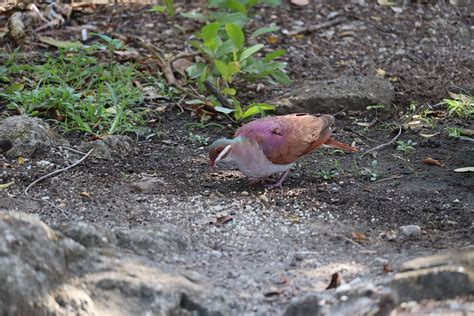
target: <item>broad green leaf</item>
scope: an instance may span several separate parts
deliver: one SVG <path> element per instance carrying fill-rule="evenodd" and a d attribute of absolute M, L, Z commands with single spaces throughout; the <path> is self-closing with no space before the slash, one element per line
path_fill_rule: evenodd
<path fill-rule="evenodd" d="M 231 10 L 234 11 L 240 12 L 246 15 L 247 15 L 247 10 L 245 6 L 241 3 L 243 1 L 233 0 L 227 0 L 226 3 L 226 7 Z"/>
<path fill-rule="evenodd" d="M 170 16 L 174 16 L 175 14 L 174 1 L 172 0 L 165 0 L 166 8 L 167 6 L 167 11 Z"/>
<path fill-rule="evenodd" d="M 236 90 L 232 88 L 225 88 L 222 90 L 222 94 L 223 93 L 227 95 L 230 95 L 235 96 L 236 94 Z"/>
<path fill-rule="evenodd" d="M 196 12 L 184 12 L 180 13 L 180 15 L 186 18 L 194 19 L 204 21 L 208 20 L 206 19 L 208 18 L 204 15 L 200 13 Z"/>
<path fill-rule="evenodd" d="M 278 50 L 276 51 L 275 51 L 266 55 L 263 60 L 266 64 L 267 63 L 272 60 L 285 54 L 285 50 Z"/>
<path fill-rule="evenodd" d="M 164 6 L 156 5 L 158 6 L 154 6 L 150 9 L 145 11 L 150 12 L 157 12 L 162 13 L 166 11 L 166 7 Z"/>
<path fill-rule="evenodd" d="M 245 38 L 242 30 L 241 27 L 233 23 L 227 23 L 225 26 L 226 33 L 233 42 L 237 49 L 239 49 L 243 47 Z"/>
<path fill-rule="evenodd" d="M 262 0 L 262 3 L 272 6 L 276 6 L 281 4 L 281 0 Z"/>
<path fill-rule="evenodd" d="M 260 50 L 265 46 L 261 44 L 257 44 L 244 50 L 241 55 L 239 60 L 242 61 L 246 59 L 257 52 L 258 51 Z"/>
<path fill-rule="evenodd" d="M 228 80 L 230 76 L 227 66 L 227 64 L 220 60 L 215 60 L 214 63 L 217 69 L 221 75 L 225 80 L 225 81 L 229 82 L 229 80 Z"/>
<path fill-rule="evenodd" d="M 229 23 L 233 23 L 243 28 L 249 20 L 247 16 L 240 12 L 228 13 L 216 12 L 215 12 L 210 14 L 210 19 L 212 20 L 219 21 L 224 24 Z"/>
<path fill-rule="evenodd" d="M 77 41 L 65 41 L 57 40 L 51 37 L 45 36 L 39 36 L 40 41 L 49 45 L 54 46 L 58 48 L 73 49 L 79 49 L 83 47 L 82 43 L 81 43 Z"/>
<path fill-rule="evenodd" d="M 210 23 L 204 26 L 201 31 L 202 37 L 204 42 L 215 39 L 215 38 L 217 35 L 221 23 L 217 22 L 212 22 L 214 23 Z"/>
<path fill-rule="evenodd" d="M 221 44 L 217 50 L 215 55 L 217 59 L 227 55 L 228 54 L 232 53 L 236 48 L 232 40 L 230 39 L 228 39 Z"/>
<path fill-rule="evenodd" d="M 276 31 L 280 29 L 278 26 L 269 26 L 271 27 L 266 27 L 260 28 L 255 31 L 251 34 L 250 38 L 252 38 L 252 39 L 264 34 Z"/>
<path fill-rule="evenodd" d="M 252 103 L 247 110 L 243 113 L 242 118 L 243 119 L 254 116 L 254 115 L 262 113 L 266 110 L 271 110 L 271 111 L 275 110 L 275 106 L 269 105 L 270 104 L 258 103 Z"/>
<path fill-rule="evenodd" d="M 216 106 L 215 109 L 218 112 L 226 114 L 229 114 L 235 111 L 234 109 L 231 109 L 220 106 Z"/>
<path fill-rule="evenodd" d="M 281 70 L 277 70 L 272 73 L 271 74 L 272 77 L 279 82 L 285 85 L 288 85 L 292 83 L 291 79 L 282 71 Z"/>

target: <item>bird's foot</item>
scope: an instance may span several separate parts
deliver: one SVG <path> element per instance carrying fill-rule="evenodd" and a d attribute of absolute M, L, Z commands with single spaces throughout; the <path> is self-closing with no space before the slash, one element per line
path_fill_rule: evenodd
<path fill-rule="evenodd" d="M 282 188 L 282 182 L 278 181 L 273 183 L 267 184 L 266 185 L 265 183 L 264 188 L 267 189 Z"/>
<path fill-rule="evenodd" d="M 268 184 L 264 186 L 266 189 L 281 188 L 282 188 L 282 184 L 283 182 L 287 176 L 289 174 L 290 170 L 286 170 L 278 180 L 277 182 L 270 184 Z"/>

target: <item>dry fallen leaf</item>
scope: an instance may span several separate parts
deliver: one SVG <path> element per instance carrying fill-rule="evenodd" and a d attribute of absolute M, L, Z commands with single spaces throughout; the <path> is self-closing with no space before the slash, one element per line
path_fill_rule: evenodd
<path fill-rule="evenodd" d="M 193 62 L 185 58 L 177 58 L 172 64 L 173 69 L 177 72 L 184 77 L 186 76 L 186 69 L 194 64 Z"/>
<path fill-rule="evenodd" d="M 90 193 L 86 191 L 82 191 L 84 192 L 80 192 L 80 195 L 84 197 L 89 198 L 91 197 Z"/>
<path fill-rule="evenodd" d="M 460 129 L 461 136 L 462 135 L 473 137 L 474 135 L 474 130 L 472 129 L 471 129 L 464 128 Z"/>
<path fill-rule="evenodd" d="M 336 288 L 341 285 L 341 279 L 339 275 L 339 273 L 335 272 L 337 273 L 332 274 L 330 283 L 326 289 L 326 290 Z"/>
<path fill-rule="evenodd" d="M 270 290 L 264 293 L 264 296 L 267 297 L 275 296 L 280 295 L 283 293 L 284 289 L 276 287 L 271 287 Z"/>
<path fill-rule="evenodd" d="M 267 43 L 270 44 L 275 44 L 279 42 L 281 40 L 276 36 L 272 35 L 268 35 L 266 38 Z"/>
<path fill-rule="evenodd" d="M 14 184 L 14 181 L 12 181 L 4 184 L 0 184 L 0 190 L 5 189 L 9 187 Z"/>
<path fill-rule="evenodd" d="M 384 262 L 383 265 L 383 271 L 384 273 L 388 273 L 393 271 L 390 266 L 388 262 Z"/>
<path fill-rule="evenodd" d="M 442 167 L 444 166 L 443 161 L 431 158 L 432 157 L 429 157 L 425 159 L 424 158 L 423 162 L 428 165 L 432 165 Z"/>
<path fill-rule="evenodd" d="M 367 238 L 367 237 L 364 232 L 357 231 L 353 231 L 355 232 L 352 232 L 352 238 L 354 241 L 361 242 L 365 241 Z"/>
<path fill-rule="evenodd" d="M 291 3 L 298 6 L 305 6 L 309 4 L 309 0 L 290 0 Z"/>
<path fill-rule="evenodd" d="M 382 78 L 384 78 L 386 74 L 386 71 L 385 70 L 381 68 L 377 68 L 376 71 L 376 76 Z"/>
<path fill-rule="evenodd" d="M 214 223 L 214 224 L 219 226 L 224 224 L 232 220 L 233 218 L 233 217 L 229 215 L 225 215 L 223 216 L 217 217 L 215 222 Z"/>

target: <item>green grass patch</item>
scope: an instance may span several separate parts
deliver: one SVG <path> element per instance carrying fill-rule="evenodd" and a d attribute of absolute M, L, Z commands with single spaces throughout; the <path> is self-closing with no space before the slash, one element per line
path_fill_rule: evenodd
<path fill-rule="evenodd" d="M 5 88 L 0 93 L 0 102 L 6 104 L 6 108 L 19 114 L 42 117 L 48 119 L 57 121 L 66 131 L 80 131 L 99 136 L 135 131 L 138 127 L 144 125 L 143 91 L 134 83 L 139 82 L 143 85 L 158 83 L 161 79 L 141 73 L 135 64 L 121 64 L 114 61 L 102 62 L 89 51 L 68 52 L 62 50 L 54 54 L 48 54 L 36 62 L 27 61 L 13 54 L 8 57 L 0 68 L 0 80 Z"/>

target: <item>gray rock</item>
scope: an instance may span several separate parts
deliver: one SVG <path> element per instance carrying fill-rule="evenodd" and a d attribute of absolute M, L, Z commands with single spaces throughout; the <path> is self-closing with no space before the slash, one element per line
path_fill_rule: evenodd
<path fill-rule="evenodd" d="M 461 251 L 415 259 L 404 264 L 401 268 L 401 272 L 396 274 L 392 283 L 392 288 L 398 302 L 415 301 L 419 301 L 425 299 L 440 299 L 451 298 L 462 295 L 469 295 L 474 293 L 474 250 L 469 250 Z"/>
<path fill-rule="evenodd" d="M 12 212 L 0 214 L 0 315 L 174 315 L 225 315 L 229 314 L 223 290 L 209 288 L 203 278 L 196 274 L 193 278 L 189 278 L 190 270 L 186 275 L 170 272 L 170 266 L 160 267 L 160 261 L 143 256 L 138 256 L 122 250 L 120 245 L 139 253 L 145 253 L 145 249 L 152 248 L 156 251 L 170 252 L 185 248 L 188 242 L 187 237 L 180 234 L 175 226 L 165 226 L 163 228 L 123 230 L 116 232 L 117 240 L 110 236 L 114 233 L 90 224 L 79 223 L 62 226 L 63 231 L 88 247 L 87 249 L 79 243 L 48 227 L 35 216 Z M 166 268 L 168 272 L 162 272 Z"/>
<path fill-rule="evenodd" d="M 136 182 L 135 182 L 131 184 L 131 189 L 136 192 L 141 193 L 153 194 L 154 193 L 159 193 L 165 183 L 162 179 L 154 177 L 148 177 Z"/>
<path fill-rule="evenodd" d="M 118 246 L 125 249 L 130 250 L 140 255 L 151 256 L 171 254 L 178 253 L 187 249 L 189 245 L 189 238 L 175 226 L 170 224 L 157 227 L 144 228 L 122 229 L 116 230 L 115 234 Z"/>
<path fill-rule="evenodd" d="M 288 305 L 284 313 L 284 316 L 315 316 L 320 315 L 320 307 L 319 303 L 321 299 L 317 293 L 305 293 L 304 295 L 298 296 L 292 299 Z"/>
<path fill-rule="evenodd" d="M 394 90 L 391 84 L 386 80 L 373 76 L 366 77 L 342 77 L 332 80 L 306 82 L 300 87 L 296 87 L 289 98 L 290 104 L 279 106 L 279 112 L 292 113 L 298 112 L 319 113 L 335 113 L 345 108 L 349 110 L 366 110 L 366 107 L 370 105 L 381 104 L 388 108 L 394 99 Z M 277 105 L 280 102 L 276 101 Z"/>
<path fill-rule="evenodd" d="M 111 243 L 115 243 L 115 235 L 109 231 L 106 230 L 98 226 L 89 223 L 81 222 L 71 223 L 65 224 L 57 228 L 63 233 L 63 234 L 72 239 L 78 242 L 86 247 L 103 247 Z"/>
<path fill-rule="evenodd" d="M 96 157 L 103 158 L 120 158 L 128 154 L 133 150 L 134 146 L 134 142 L 130 137 L 122 135 L 110 135 L 101 140 L 97 140 L 89 142 L 82 142 L 79 146 L 79 150 L 86 152 L 94 148 L 92 155 Z"/>
<path fill-rule="evenodd" d="M 47 226 L 36 216 L 14 213 L 1 213 L 0 218 L 0 285 L 0 315 L 46 315 L 49 310 L 49 301 L 45 299 L 52 290 L 64 282 L 68 276 L 68 262 L 79 255 L 83 254 L 83 247 L 76 243 L 68 241 Z"/>
<path fill-rule="evenodd" d="M 46 153 L 56 142 L 56 138 L 54 134 L 50 129 L 49 125 L 40 119 L 23 116 L 12 116 L 2 120 L 0 124 L 0 152 L 3 152 L 8 158 L 16 158 L 20 156 L 33 157 Z"/>
<path fill-rule="evenodd" d="M 421 228 L 417 225 L 405 225 L 407 226 L 402 226 L 399 228 L 400 236 L 404 238 L 412 238 L 419 237 L 421 234 Z"/>

